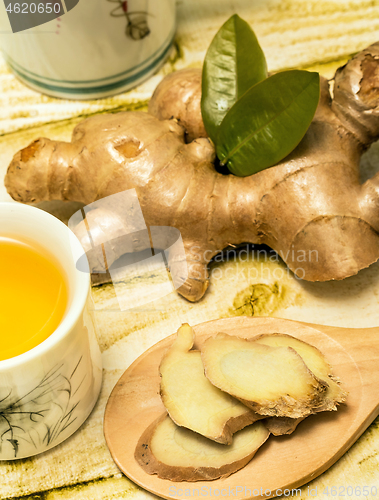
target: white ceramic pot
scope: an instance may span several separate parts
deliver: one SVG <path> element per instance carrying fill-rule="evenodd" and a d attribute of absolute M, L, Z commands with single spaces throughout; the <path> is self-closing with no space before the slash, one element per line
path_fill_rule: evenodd
<path fill-rule="evenodd" d="M 3 2 L 0 6 L 0 44 L 7 62 L 16 75 L 27 85 L 41 92 L 58 97 L 74 99 L 86 99 L 104 97 L 129 89 L 150 76 L 164 61 L 169 52 L 175 33 L 175 0 L 78 0 L 73 8 L 59 17 L 39 26 L 13 33 Z M 68 10 L 68 0 L 58 0 L 51 0 L 51 6 Z M 35 4 L 43 9 L 46 1 L 35 0 Z"/>
<path fill-rule="evenodd" d="M 28 240 L 44 247 L 57 258 L 66 273 L 69 299 L 65 315 L 56 330 L 44 341 L 34 348 L 15 357 L 0 361 L 0 460 L 9 460 L 28 457 L 45 451 L 62 442 L 77 430 L 90 414 L 97 400 L 101 386 L 102 373 L 100 352 L 95 333 L 90 294 L 90 273 L 77 270 L 76 261 L 84 252 L 79 242 L 70 230 L 60 221 L 51 215 L 39 209 L 16 203 L 0 203 L 0 235 Z M 0 332 L 2 336 L 8 332 Z"/>

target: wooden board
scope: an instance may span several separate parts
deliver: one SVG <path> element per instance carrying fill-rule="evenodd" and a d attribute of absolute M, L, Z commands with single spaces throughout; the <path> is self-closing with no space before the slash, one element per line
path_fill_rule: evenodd
<path fill-rule="evenodd" d="M 375 369 L 379 358 L 379 329 L 358 330 L 313 325 L 272 318 L 254 318 L 240 317 L 212 321 L 195 326 L 196 338 L 195 348 L 199 348 L 204 340 L 220 331 L 246 338 L 250 338 L 262 333 L 286 333 L 308 342 L 321 350 L 333 367 L 333 373 L 343 381 L 343 387 L 348 393 L 347 405 L 340 405 L 338 412 L 327 412 L 310 417 L 301 423 L 293 435 L 277 437 L 271 436 L 246 467 L 226 478 L 214 481 L 186 482 L 179 483 L 161 479 L 154 475 L 149 475 L 139 466 L 134 457 L 135 447 L 143 431 L 165 411 L 159 395 L 159 365 L 163 354 L 171 344 L 176 335 L 170 336 L 149 349 L 128 368 L 115 387 L 109 399 L 105 412 L 104 431 L 108 446 L 117 465 L 130 479 L 149 491 L 164 498 L 180 498 L 185 490 L 217 489 L 235 492 L 235 498 L 270 498 L 287 489 L 299 487 L 320 474 L 337 461 L 362 433 L 377 415 L 379 410 L 379 370 Z"/>

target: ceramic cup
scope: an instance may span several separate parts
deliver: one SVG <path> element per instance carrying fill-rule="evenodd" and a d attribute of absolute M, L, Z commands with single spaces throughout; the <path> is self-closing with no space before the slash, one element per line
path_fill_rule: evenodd
<path fill-rule="evenodd" d="M 90 296 L 90 273 L 77 270 L 76 261 L 84 252 L 79 242 L 67 226 L 51 215 L 39 209 L 29 206 L 11 202 L 0 204 L 0 235 L 18 238 L 45 247 L 47 251 L 54 255 L 66 273 L 69 301 L 64 317 L 55 331 L 44 341 L 32 349 L 12 358 L 0 361 L 0 460 L 9 460 L 23 458 L 41 453 L 59 444 L 76 431 L 88 417 L 96 402 L 100 391 L 102 373 L 100 352 L 95 333 Z M 7 335 L 2 330 L 1 335 Z"/>
<path fill-rule="evenodd" d="M 46 0 L 34 0 L 37 12 L 30 17 L 32 21 L 46 15 L 45 11 L 48 5 L 54 18 L 54 9 L 62 15 L 40 25 L 17 32 L 13 32 L 18 22 L 22 22 L 30 16 L 28 4 L 11 0 L 11 15 L 7 14 L 4 2 L 0 2 L 0 44 L 7 62 L 15 74 L 25 83 L 34 89 L 52 96 L 73 99 L 84 99 L 104 97 L 129 89 L 150 76 L 164 61 L 169 52 L 174 37 L 176 24 L 175 11 L 175 0 L 78 0 L 52 0 L 46 4 Z M 24 5 L 25 14 L 17 12 Z M 15 14 L 15 3 L 19 4 Z M 41 14 L 37 14 L 40 7 Z"/>

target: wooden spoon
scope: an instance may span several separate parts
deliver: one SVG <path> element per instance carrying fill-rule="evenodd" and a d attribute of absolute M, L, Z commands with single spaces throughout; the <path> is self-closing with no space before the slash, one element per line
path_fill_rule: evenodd
<path fill-rule="evenodd" d="M 195 327 L 197 349 L 207 337 L 223 332 L 247 338 L 263 333 L 286 333 L 303 340 L 319 348 L 331 364 L 335 375 L 341 379 L 344 390 L 348 392 L 346 404 L 340 406 L 337 412 L 323 412 L 303 420 L 292 435 L 276 437 L 271 436 L 247 466 L 227 478 L 213 481 L 187 482 L 171 482 L 146 473 L 134 459 L 135 447 L 143 431 L 165 410 L 159 395 L 159 365 L 163 354 L 173 341 L 175 335 L 168 337 L 148 350 L 129 367 L 116 385 L 110 397 L 106 408 L 104 426 L 105 437 L 113 458 L 120 469 L 133 481 L 150 492 L 168 499 L 184 497 L 184 490 L 189 490 L 187 496 L 197 496 L 197 490 L 211 496 L 225 496 L 246 500 L 250 498 L 270 498 L 280 495 L 287 489 L 297 488 L 318 476 L 338 460 L 359 437 L 379 413 L 379 328 L 353 329 L 315 325 L 273 318 L 258 318 L 236 317 L 207 322 Z"/>

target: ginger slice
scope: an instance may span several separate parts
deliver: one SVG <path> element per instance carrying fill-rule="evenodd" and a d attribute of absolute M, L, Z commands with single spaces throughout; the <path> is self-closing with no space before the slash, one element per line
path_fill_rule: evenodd
<path fill-rule="evenodd" d="M 176 340 L 163 358 L 160 365 L 161 383 L 161 398 L 172 420 L 179 426 L 185 427 L 219 443 L 231 444 L 233 433 L 263 417 L 256 414 L 240 402 L 211 384 L 205 376 L 200 351 L 190 350 L 194 342 L 194 332 L 188 324 L 184 324 L 178 330 Z"/>
<path fill-rule="evenodd" d="M 313 413 L 313 408 L 320 406 L 327 383 L 314 375 L 305 364 L 299 354 L 292 347 L 274 347 L 265 345 L 253 340 L 248 340 L 221 333 L 215 337 L 207 339 L 202 346 L 201 353 L 206 376 L 212 384 L 240 400 L 258 414 L 268 416 L 284 416 L 294 418 L 301 418 Z"/>
<path fill-rule="evenodd" d="M 316 412 L 320 411 L 337 410 L 337 404 L 345 402 L 346 395 L 337 380 L 333 377 L 331 368 L 324 356 L 317 348 L 307 343 L 286 334 L 263 334 L 253 340 L 265 345 L 276 347 L 282 347 L 284 346 L 293 348 L 299 354 L 310 371 L 317 377 L 325 382 L 328 386 L 320 402 L 320 406 L 314 408 Z"/>
<path fill-rule="evenodd" d="M 265 426 L 259 421 L 237 432 L 234 436 L 232 445 L 227 446 L 210 440 L 188 429 L 176 426 L 169 416 L 163 415 L 150 425 L 141 437 L 136 447 L 135 456 L 136 460 L 148 474 L 157 474 L 159 478 L 175 481 L 190 481 L 211 480 L 226 477 L 245 466 L 253 457 L 257 450 L 268 438 L 269 433 Z"/>
<path fill-rule="evenodd" d="M 275 436 L 286 435 L 292 434 L 296 429 L 297 425 L 307 417 L 297 418 L 297 419 L 289 417 L 268 417 L 262 421 L 270 433 Z"/>
<path fill-rule="evenodd" d="M 293 337 L 289 335 L 276 333 L 278 334 L 263 334 L 253 340 L 262 344 L 275 347 L 284 346 L 293 348 L 302 358 L 306 365 L 314 375 L 328 384 L 328 386 L 318 406 L 313 409 L 314 412 L 337 410 L 337 405 L 344 402 L 346 398 L 346 394 L 341 387 L 337 380 L 333 377 L 331 368 L 324 356 L 317 348 L 307 343 Z M 303 418 L 296 419 L 284 417 L 273 417 L 265 420 L 265 424 L 269 430 L 274 435 L 291 434 L 296 428 Z"/>

